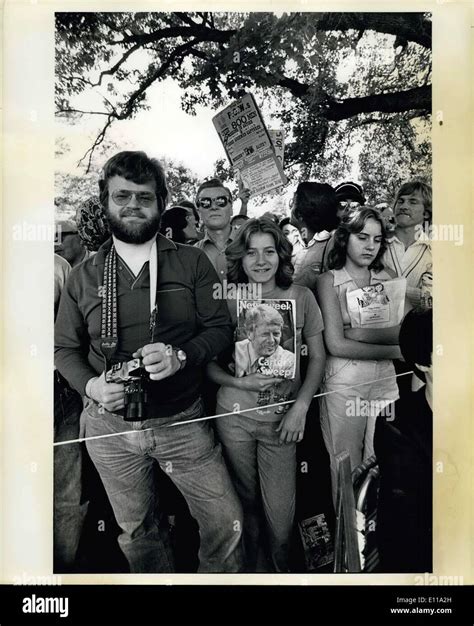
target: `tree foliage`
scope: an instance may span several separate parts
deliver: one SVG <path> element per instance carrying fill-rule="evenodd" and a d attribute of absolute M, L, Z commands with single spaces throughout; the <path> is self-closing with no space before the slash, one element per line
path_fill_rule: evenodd
<path fill-rule="evenodd" d="M 97 149 L 88 172 L 84 174 L 74 173 L 57 168 L 55 174 L 55 194 L 56 216 L 59 219 L 74 217 L 81 206 L 91 198 L 97 197 L 99 192 L 98 183 L 101 169 L 109 156 L 119 151 L 129 149 L 127 145 L 118 146 L 115 142 L 106 139 Z M 169 204 L 175 204 L 184 199 L 193 199 L 196 188 L 199 183 L 197 175 L 184 165 L 176 162 L 165 155 L 159 159 L 165 170 L 169 192 Z M 56 157 L 58 162 L 63 155 L 69 153 L 70 147 L 65 138 L 60 136 L 56 140 Z"/>
<path fill-rule="evenodd" d="M 279 17 L 272 13 L 244 13 L 177 12 L 169 13 L 56 13 L 56 107 L 58 115 L 73 117 L 87 113 L 104 117 L 104 124 L 88 154 L 89 160 L 115 120 L 131 119 L 147 106 L 146 95 L 150 86 L 171 76 L 183 87 L 182 108 L 192 115 L 198 105 L 221 107 L 248 91 L 253 91 L 273 126 L 282 126 L 287 133 L 286 162 L 290 176 L 316 176 L 332 153 L 333 161 L 327 163 L 329 169 L 338 167 L 344 156 L 339 148 L 350 139 L 347 150 L 357 142 L 388 147 L 395 135 L 400 142 L 399 149 L 411 162 L 416 160 L 414 135 L 429 133 L 431 102 L 431 23 L 429 15 L 419 13 L 285 13 Z M 92 111 L 81 109 L 78 103 L 83 93 L 94 94 L 100 106 Z M 361 175 L 372 168 L 365 150 L 360 165 Z M 344 178 L 343 168 L 339 167 L 339 179 Z"/>

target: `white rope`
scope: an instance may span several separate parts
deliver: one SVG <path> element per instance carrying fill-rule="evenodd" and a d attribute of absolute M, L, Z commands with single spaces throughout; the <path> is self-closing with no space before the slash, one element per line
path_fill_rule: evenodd
<path fill-rule="evenodd" d="M 205 416 L 184 421 L 180 421 L 151 428 L 125 431 L 117 433 L 111 433 L 107 434 L 81 438 L 59 442 L 55 442 L 53 446 L 59 446 L 112 437 L 120 436 L 137 433 L 141 433 L 158 428 L 166 428 L 179 426 L 195 422 L 216 419 L 220 417 L 228 416 L 276 407 L 294 403 L 296 399 L 286 401 L 242 410 L 238 410 L 226 413 L 219 414 L 212 416 Z M 327 392 L 314 395 L 312 399 L 340 392 L 357 387 L 375 383 L 407 375 L 413 374 L 413 371 L 407 372 L 362 383 Z"/>

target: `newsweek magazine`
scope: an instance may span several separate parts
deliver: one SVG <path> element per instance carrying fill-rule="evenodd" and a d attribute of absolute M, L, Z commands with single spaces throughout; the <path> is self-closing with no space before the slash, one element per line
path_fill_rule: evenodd
<path fill-rule="evenodd" d="M 241 377 L 256 373 L 274 377 L 279 380 L 268 390 L 259 392 L 257 406 L 262 406 L 288 401 L 296 371 L 296 301 L 285 299 L 248 299 L 237 297 L 237 327 L 235 333 L 235 348 L 234 352 L 235 366 L 235 377 Z M 286 407 L 282 405 L 282 413 Z"/>

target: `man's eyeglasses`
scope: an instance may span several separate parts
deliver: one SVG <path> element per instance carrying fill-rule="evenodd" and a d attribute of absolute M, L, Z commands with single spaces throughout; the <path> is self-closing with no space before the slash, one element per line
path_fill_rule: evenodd
<path fill-rule="evenodd" d="M 120 206 L 124 206 L 128 204 L 131 200 L 134 195 L 138 204 L 144 207 L 148 207 L 152 205 L 156 200 L 156 194 L 149 192 L 136 192 L 128 190 L 116 190 L 112 192 L 111 196 L 113 200 L 116 204 Z"/>
<path fill-rule="evenodd" d="M 215 198 L 203 197 L 198 200 L 198 205 L 202 208 L 209 209 L 211 206 L 213 202 L 217 207 L 222 208 L 226 207 L 230 203 L 230 199 L 226 196 L 219 196 Z"/>

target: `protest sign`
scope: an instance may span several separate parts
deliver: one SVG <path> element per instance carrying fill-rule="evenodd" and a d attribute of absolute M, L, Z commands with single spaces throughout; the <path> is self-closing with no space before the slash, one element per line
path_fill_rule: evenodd
<path fill-rule="evenodd" d="M 240 99 L 228 106 L 213 118 L 213 122 L 221 140 L 231 165 L 240 172 L 241 178 L 245 186 L 251 190 L 251 197 L 279 188 L 287 182 L 281 163 L 277 156 L 271 139 L 260 111 L 252 94 L 247 94 Z"/>

